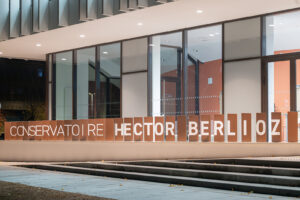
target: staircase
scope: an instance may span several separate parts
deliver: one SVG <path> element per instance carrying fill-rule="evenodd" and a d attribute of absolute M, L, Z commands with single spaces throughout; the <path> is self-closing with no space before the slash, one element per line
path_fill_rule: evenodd
<path fill-rule="evenodd" d="M 182 184 L 188 186 L 195 186 L 220 189 L 267 194 L 296 197 L 300 197 L 300 162 L 294 161 L 281 161 L 271 160 L 249 159 L 211 159 L 209 160 L 168 160 L 146 161 L 101 162 L 64 163 L 47 164 L 21 165 L 24 167 L 73 173 L 122 178 L 173 184 Z"/>

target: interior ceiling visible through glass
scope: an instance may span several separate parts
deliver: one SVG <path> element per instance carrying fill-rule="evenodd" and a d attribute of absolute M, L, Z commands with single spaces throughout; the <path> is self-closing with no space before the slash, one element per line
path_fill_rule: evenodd
<path fill-rule="evenodd" d="M 295 11 L 297 12 L 290 12 L 282 14 L 269 16 L 267 18 L 267 22 L 266 26 L 267 32 L 267 37 L 272 37 L 272 34 L 274 34 L 274 51 L 289 50 L 300 49 L 300 11 Z"/>
<path fill-rule="evenodd" d="M 105 74 L 110 77 L 119 77 L 120 75 L 120 43 L 117 43 L 108 45 L 102 46 L 100 46 L 100 60 L 101 72 L 103 72 Z"/>

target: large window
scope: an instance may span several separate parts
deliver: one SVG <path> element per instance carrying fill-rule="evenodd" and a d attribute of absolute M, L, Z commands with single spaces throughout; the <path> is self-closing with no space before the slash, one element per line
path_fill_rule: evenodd
<path fill-rule="evenodd" d="M 182 88 L 182 32 L 175 33 L 156 36 L 152 37 L 150 46 L 152 47 L 152 112 L 152 116 L 167 115 L 179 115 L 183 113 Z"/>
<path fill-rule="evenodd" d="M 71 120 L 72 118 L 72 51 L 61 53 L 56 54 L 56 75 L 55 73 L 56 81 L 56 93 L 55 98 L 56 96 L 55 106 L 56 120 Z"/>
<path fill-rule="evenodd" d="M 187 45 L 188 49 L 187 60 L 188 60 L 186 81 L 187 85 L 186 99 L 187 111 L 188 114 L 217 114 L 222 113 L 222 25 L 212 26 L 188 31 L 188 36 Z"/>
<path fill-rule="evenodd" d="M 122 42 L 122 117 L 140 117 L 147 116 L 147 108 L 148 104 L 147 93 L 147 62 L 148 42 L 147 38 L 141 38 L 137 39 Z"/>
<path fill-rule="evenodd" d="M 152 58 L 151 60 L 152 66 L 151 70 L 152 92 L 152 115 L 156 116 L 161 115 L 206 114 L 211 114 L 222 113 L 222 25 L 207 27 L 187 31 L 185 37 L 182 36 L 182 32 L 156 36 L 152 37 L 150 46 Z M 186 52 L 183 51 L 183 43 L 185 43 Z M 188 38 L 183 42 L 182 38 Z M 183 67 L 183 62 L 186 65 Z"/>
<path fill-rule="evenodd" d="M 267 85 L 268 91 L 267 100 L 268 98 L 268 112 L 269 126 L 272 126 L 270 121 L 272 112 L 282 112 L 282 131 L 283 135 L 282 140 L 287 140 L 287 113 L 290 111 L 299 111 L 299 82 L 300 70 L 298 70 L 300 55 L 300 20 L 299 22 L 300 15 L 300 11 L 295 11 L 263 17 L 264 26 L 263 34 L 264 38 L 263 43 L 263 56 L 273 56 L 264 58 L 266 61 L 264 66 L 268 73 Z M 269 134 L 269 142 L 271 138 Z M 298 121 L 300 121 L 299 117 Z"/>
<path fill-rule="evenodd" d="M 85 49 L 79 50 L 77 52 L 77 119 L 83 119 L 94 118 L 96 97 L 96 93 L 95 70 L 95 48 L 89 48 Z"/>
<path fill-rule="evenodd" d="M 97 117 L 103 118 L 120 117 L 120 88 L 121 78 L 120 74 L 121 69 L 120 64 L 120 43 L 115 43 L 107 45 L 100 46 L 99 50 L 100 62 L 100 69 L 99 73 L 100 79 L 100 96 L 99 94 L 100 100 L 97 106 Z"/>
<path fill-rule="evenodd" d="M 283 14 L 273 15 L 268 16 L 264 18 L 264 55 L 274 55 L 287 53 L 300 52 L 300 36 L 299 38 L 300 32 L 300 11 L 293 12 L 288 12 Z"/>

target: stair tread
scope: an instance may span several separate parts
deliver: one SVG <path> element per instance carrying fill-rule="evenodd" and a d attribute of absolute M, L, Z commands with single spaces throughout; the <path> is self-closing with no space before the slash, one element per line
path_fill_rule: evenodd
<path fill-rule="evenodd" d="M 296 180 L 300 181 L 300 177 L 284 176 L 273 175 L 265 174 L 259 174 L 247 173 L 237 172 L 219 171 L 208 170 L 196 169 L 188 169 L 178 168 L 162 167 L 152 166 L 136 165 L 118 164 L 100 163 L 89 163 L 92 164 L 105 165 L 129 167 L 143 169 L 141 168 L 154 169 L 162 169 L 176 171 L 183 171 L 181 172 L 188 171 L 201 173 L 220 174 L 226 174 L 230 175 L 247 176 L 258 177 L 267 178 L 271 178 L 292 180 Z"/>
<path fill-rule="evenodd" d="M 159 177 L 176 179 L 177 180 L 187 180 L 203 182 L 212 183 L 225 184 L 229 184 L 233 186 L 236 185 L 245 186 L 260 187 L 276 189 L 282 189 L 295 191 L 300 192 L 300 187 L 294 187 L 275 185 L 267 184 L 255 183 L 241 182 L 235 181 L 219 180 L 215 179 L 197 178 L 180 176 L 162 175 L 158 174 L 154 174 L 138 172 L 119 171 L 117 170 L 97 169 L 86 168 L 70 166 L 54 165 L 46 165 L 40 164 L 42 165 L 23 165 L 26 167 L 32 167 L 41 169 L 37 167 L 40 166 L 48 168 L 52 168 L 53 170 L 64 169 L 74 169 L 83 170 L 89 172 L 93 172 L 97 171 L 100 172 L 104 172 L 112 174 L 113 174 L 136 175 L 150 177 L 155 177 L 159 178 Z"/>
<path fill-rule="evenodd" d="M 282 170 L 299 171 L 300 173 L 300 169 L 295 168 L 281 167 L 264 166 L 254 165 L 248 165 L 230 164 L 212 163 L 207 163 L 191 162 L 173 161 L 169 160 L 171 161 L 152 160 L 151 162 L 161 163 L 176 164 L 181 164 L 199 166 L 216 166 L 233 167 L 248 168 L 265 169 L 271 169 Z M 143 161 L 134 161 L 131 163 L 143 163 Z M 143 164 L 133 164 L 132 165 L 140 166 Z M 124 163 L 122 162 L 118 162 L 118 164 Z M 131 162 L 123 162 L 127 164 Z M 98 163 L 100 162 L 96 162 L 94 163 Z"/>

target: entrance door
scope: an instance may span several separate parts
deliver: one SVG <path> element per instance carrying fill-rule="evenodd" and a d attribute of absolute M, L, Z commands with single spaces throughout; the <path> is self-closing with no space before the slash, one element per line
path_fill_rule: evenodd
<path fill-rule="evenodd" d="M 280 55 L 272 56 L 268 57 L 263 60 L 263 69 L 266 75 L 264 77 L 263 83 L 265 87 L 263 90 L 263 97 L 264 99 L 263 110 L 268 113 L 268 141 L 272 142 L 271 141 L 271 128 L 271 112 L 281 112 L 282 116 L 282 140 L 287 142 L 287 113 L 290 111 L 300 111 L 300 67 L 299 63 L 300 55 L 298 54 L 286 54 L 284 55 Z"/>

